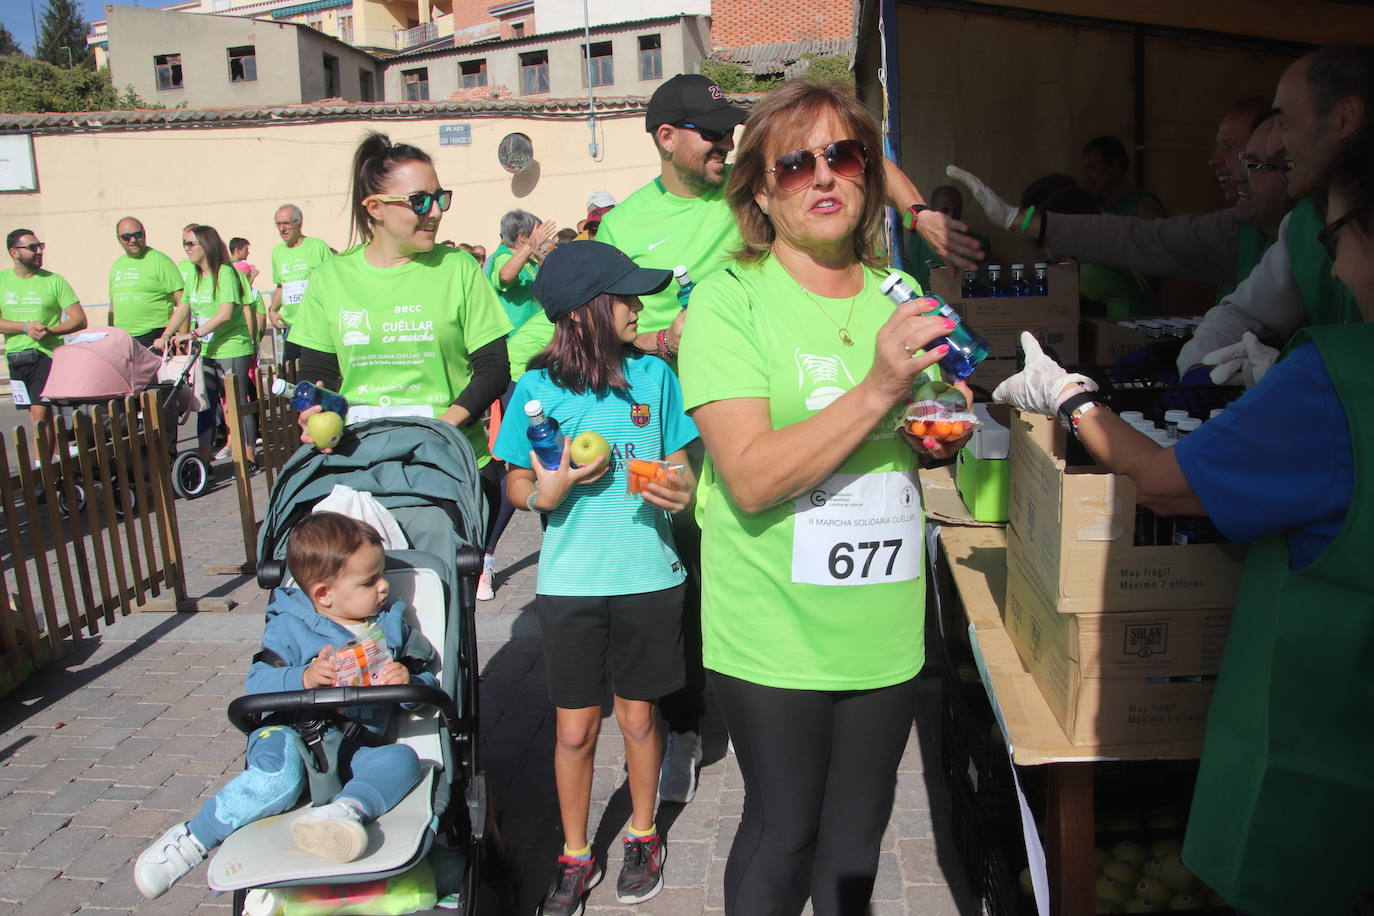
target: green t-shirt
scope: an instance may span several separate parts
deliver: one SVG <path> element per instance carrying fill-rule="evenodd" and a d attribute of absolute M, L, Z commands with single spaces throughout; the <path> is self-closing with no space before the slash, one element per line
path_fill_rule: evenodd
<path fill-rule="evenodd" d="M 252 355 L 253 345 L 243 310 L 247 297 L 238 272 L 229 264 L 220 266 L 217 283 L 212 284 L 211 278 L 192 269 L 185 286 L 184 298 L 189 307 L 195 326 L 215 317 L 223 303 L 230 303 L 230 318 L 209 334 L 205 344 L 204 356 L 208 359 L 229 359 Z"/>
<path fill-rule="evenodd" d="M 333 257 L 333 252 L 323 240 L 310 237 L 303 237 L 295 247 L 289 247 L 282 241 L 272 251 L 272 280 L 274 285 L 282 287 L 280 314 L 288 324 L 294 324 L 294 316 L 307 288 L 309 275 L 317 266 Z"/>
<path fill-rule="evenodd" d="M 502 243 L 487 261 L 486 272 L 513 327 L 518 331 L 530 317 L 541 311 L 539 304 L 535 301 L 532 290 L 536 274 L 535 265 L 529 260 L 525 261 L 512 284 L 503 284 L 500 278 L 500 270 L 513 256 L 513 252 Z"/>
<path fill-rule="evenodd" d="M 476 261 L 462 250 L 438 246 L 401 266 L 377 268 L 366 261 L 364 248 L 332 258 L 312 273 L 289 337 L 300 346 L 337 355 L 342 379 L 341 393 L 350 403 L 349 420 L 386 415 L 419 415 L 439 417 L 467 387 L 472 377 L 470 353 L 510 333 L 511 325 Z M 481 467 L 490 460 L 486 436 L 480 422 L 463 427 Z"/>
<path fill-rule="evenodd" d="M 923 521 L 915 451 L 895 432 L 901 408 L 895 408 L 829 478 L 801 495 L 752 514 L 741 511 L 716 473 L 709 452 L 697 496 L 702 543 L 704 662 L 709 669 L 760 684 L 787 689 L 865 690 L 900 683 L 918 674 L 924 659 Z M 872 366 L 875 336 L 895 307 L 878 289 L 886 272 L 868 270 L 864 290 L 852 300 L 821 299 L 805 292 L 773 257 L 751 265 L 736 264 L 705 279 L 695 288 L 679 361 L 686 410 L 731 398 L 765 398 L 774 429 L 805 421 L 860 382 Z M 836 325 L 848 328 L 855 345 L 843 346 Z"/>
<path fill-rule="evenodd" d="M 182 275 L 169 256 L 149 247 L 140 258 L 134 258 L 125 253 L 120 255 L 111 266 L 109 274 L 109 295 L 116 326 L 128 331 L 133 337 L 155 330 L 164 331 L 174 306 L 174 294 L 183 288 Z"/>
<path fill-rule="evenodd" d="M 670 269 L 686 264 L 691 279 L 698 283 L 725 265 L 741 243 L 735 219 L 724 197 L 724 184 L 696 198 L 683 198 L 668 192 L 657 177 L 604 215 L 595 240 L 615 246 L 643 268 Z M 639 297 L 645 307 L 638 317 L 640 333 L 655 332 L 668 327 L 682 310 L 677 298 L 678 284 L 671 281 L 662 292 Z"/>
<path fill-rule="evenodd" d="M 543 350 L 552 342 L 556 328 L 541 308 L 510 335 L 507 342 L 508 357 L 510 365 L 510 374 L 512 382 L 518 381 L 525 372 L 529 360 Z"/>
<path fill-rule="evenodd" d="M 64 309 L 80 301 L 64 277 L 40 268 L 30 278 L 19 278 L 13 269 L 0 271 L 0 318 L 11 321 L 25 322 L 38 321 L 48 327 L 53 327 L 62 321 Z M 51 356 L 55 347 L 62 343 L 61 336 L 51 335 L 38 342 L 25 333 L 5 334 L 4 342 L 6 352 L 11 354 L 30 349 L 39 349 Z"/>

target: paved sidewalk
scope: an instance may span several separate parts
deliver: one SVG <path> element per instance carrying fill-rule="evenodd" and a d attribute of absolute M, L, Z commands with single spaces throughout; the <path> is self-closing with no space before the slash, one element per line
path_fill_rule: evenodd
<path fill-rule="evenodd" d="M 208 894 L 202 865 L 158 901 L 143 901 L 131 883 L 131 861 L 153 837 L 192 812 L 241 768 L 245 739 L 225 720 L 225 707 L 242 689 L 242 679 L 260 635 L 264 596 L 249 576 L 210 576 L 204 570 L 240 559 L 237 513 L 232 488 L 223 486 L 195 503 L 178 502 L 191 596 L 230 597 L 240 604 L 230 613 L 136 615 L 120 621 L 37 675 L 0 703 L 0 914 L 132 913 L 229 915 L 231 897 Z M 481 664 L 482 760 L 500 804 L 503 835 L 520 870 L 520 913 L 533 913 L 561 844 L 552 774 L 553 712 L 547 700 L 533 600 L 539 531 L 536 519 L 519 512 L 501 543 L 497 598 L 478 606 L 478 629 Z M 720 912 L 724 863 L 742 805 L 742 780 L 718 718 L 705 726 L 706 761 L 697 798 L 687 806 L 665 805 L 658 822 L 669 840 L 665 891 L 639 907 L 622 907 L 615 902 L 614 879 L 619 867 L 618 837 L 630 811 L 623 780 L 624 752 L 613 715 L 607 717 L 598 749 L 592 812 L 595 847 L 610 854 L 607 880 L 590 895 L 588 913 L 654 915 Z M 919 717 L 900 771 L 896 807 L 886 835 L 873 913 L 932 915 L 979 912 L 959 884 L 961 871 L 938 767 L 939 688 L 933 677 L 923 679 Z M 800 899 L 789 912 L 810 912 Z"/>

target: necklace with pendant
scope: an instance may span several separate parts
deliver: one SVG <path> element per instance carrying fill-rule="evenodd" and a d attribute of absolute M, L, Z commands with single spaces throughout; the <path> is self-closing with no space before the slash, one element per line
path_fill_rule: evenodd
<path fill-rule="evenodd" d="M 804 287 L 799 287 L 816 305 L 821 312 L 836 328 L 842 345 L 848 347 L 853 346 L 853 341 L 847 327 L 852 317 L 854 305 L 858 293 L 849 298 L 849 309 L 843 325 L 835 321 L 826 310 L 817 296 Z"/>

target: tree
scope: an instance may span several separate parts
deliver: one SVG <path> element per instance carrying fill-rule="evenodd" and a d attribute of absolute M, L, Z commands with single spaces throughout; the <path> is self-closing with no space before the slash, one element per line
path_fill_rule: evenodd
<path fill-rule="evenodd" d="M 0 57 L 14 56 L 23 54 L 22 49 L 11 32 L 2 24 L 0 24 Z"/>
<path fill-rule="evenodd" d="M 164 107 L 143 102 L 129 86 L 121 93 L 114 89 L 108 68 L 93 71 L 76 68 L 55 67 L 47 62 L 23 56 L 0 57 L 0 111 L 32 113 L 143 109 Z"/>
<path fill-rule="evenodd" d="M 86 46 L 87 25 L 75 0 L 49 0 L 45 8 L 35 49 L 35 57 L 56 66 L 80 67 L 89 70 L 94 71 L 94 55 Z"/>
<path fill-rule="evenodd" d="M 834 55 L 826 56 L 814 54 L 804 54 L 802 58 L 809 61 L 804 74 L 806 78 L 841 85 L 853 90 L 855 86 L 855 79 L 850 59 L 844 55 Z"/>
<path fill-rule="evenodd" d="M 702 73 L 718 85 L 725 92 L 738 94 L 766 92 L 781 84 L 782 78 L 756 78 L 750 74 L 737 64 L 711 60 L 704 60 L 701 65 Z"/>

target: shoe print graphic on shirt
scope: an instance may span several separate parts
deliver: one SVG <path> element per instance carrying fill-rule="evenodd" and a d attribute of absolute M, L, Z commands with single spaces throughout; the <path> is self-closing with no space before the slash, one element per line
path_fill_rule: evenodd
<path fill-rule="evenodd" d="M 370 320 L 367 312 L 359 311 L 341 310 L 339 318 L 342 344 L 346 346 L 365 346 L 371 344 L 371 333 Z"/>
<path fill-rule="evenodd" d="M 808 410 L 818 411 L 826 407 L 857 384 L 841 357 L 837 355 L 817 355 L 804 353 L 798 347 L 794 352 L 794 358 L 797 364 L 799 391 L 806 394 L 805 405 Z"/>

